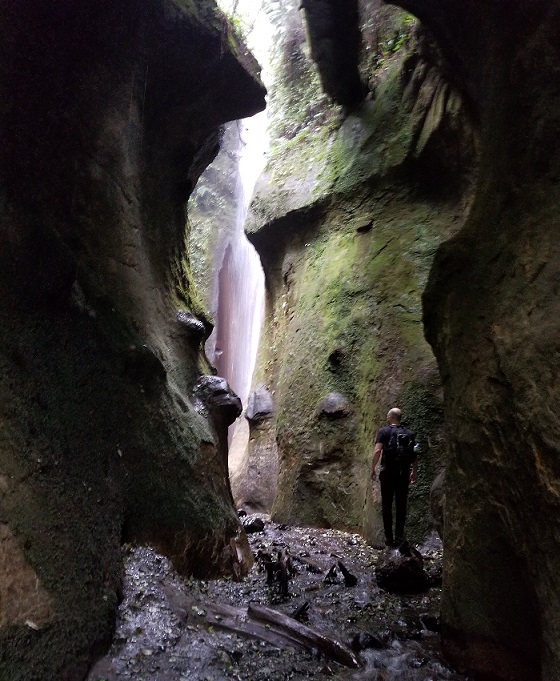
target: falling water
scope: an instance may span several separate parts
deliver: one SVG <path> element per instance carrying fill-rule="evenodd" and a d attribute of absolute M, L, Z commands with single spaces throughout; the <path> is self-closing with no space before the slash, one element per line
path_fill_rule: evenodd
<path fill-rule="evenodd" d="M 232 388 L 246 406 L 253 374 L 264 312 L 264 276 L 259 257 L 245 235 L 244 226 L 249 203 L 256 180 L 263 167 L 267 147 L 266 116 L 261 114 L 237 123 L 241 139 L 239 154 L 238 174 L 236 179 L 235 198 L 237 207 L 235 229 L 225 245 L 223 258 L 218 270 L 217 300 L 218 300 L 216 327 L 207 344 L 206 353 L 217 369 L 219 374 L 225 377 Z"/>

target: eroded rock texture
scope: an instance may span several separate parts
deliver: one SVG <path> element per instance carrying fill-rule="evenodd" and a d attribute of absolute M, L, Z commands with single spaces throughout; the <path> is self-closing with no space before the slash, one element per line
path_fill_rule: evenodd
<path fill-rule="evenodd" d="M 464 220 L 477 146 L 463 100 L 451 82 L 444 63 L 428 37 L 414 33 L 413 18 L 373 0 L 362 4 L 363 59 L 360 63 L 360 82 L 368 83 L 371 93 L 351 113 L 326 102 L 314 66 L 306 56 L 304 17 L 313 33 L 313 13 L 299 13 L 296 3 L 285 3 L 283 42 L 276 47 L 275 72 L 280 85 L 271 88 L 274 140 L 269 164 L 259 182 L 249 224 L 250 236 L 262 259 L 267 278 L 269 302 L 267 324 L 256 378 L 274 395 L 275 411 L 264 429 L 251 432 L 249 463 L 260 460 L 265 447 L 279 459 L 278 489 L 272 511 L 277 521 L 360 530 L 379 546 L 383 542 L 378 485 L 372 487 L 369 476 L 375 431 L 384 423 L 387 410 L 396 403 L 403 407 L 410 425 L 425 443 L 419 485 L 412 491 L 408 528 L 410 536 L 419 539 L 430 527 L 428 498 L 441 448 L 441 405 L 440 384 L 434 357 L 423 337 L 420 299 L 435 250 L 442 239 L 457 230 Z"/>
<path fill-rule="evenodd" d="M 306 70 L 299 32 L 293 28 L 286 41 L 292 57 L 294 93 L 307 88 L 306 107 L 294 108 L 277 128 L 282 136 L 274 152 L 282 172 L 269 165 L 254 207 L 254 239 L 267 271 L 271 305 L 268 330 L 272 351 L 261 358 L 261 376 L 274 392 L 278 410 L 275 424 L 280 460 L 279 492 L 274 511 L 278 518 L 314 523 L 364 525 L 371 510 L 356 500 L 369 498 L 365 475 L 368 443 L 382 415 L 381 403 L 399 401 L 407 408 L 406 389 L 420 385 L 423 397 L 435 370 L 416 330 L 414 312 L 438 241 L 458 232 L 438 250 L 424 301 L 424 322 L 443 378 L 449 456 L 445 500 L 446 567 L 442 635 L 446 651 L 454 661 L 484 679 L 556 679 L 558 666 L 558 465 L 559 421 L 554 409 L 558 401 L 557 244 L 560 41 L 559 2 L 445 2 L 437 0 L 403 0 L 397 4 L 415 13 L 430 31 L 400 62 L 396 57 L 403 32 L 391 37 L 367 17 L 380 17 L 384 10 L 373 2 L 361 2 L 367 71 L 361 73 L 373 94 L 341 124 L 322 103 Z M 329 391 L 345 395 L 353 408 L 341 419 L 318 418 L 317 406 Z M 403 277 L 402 263 L 415 263 L 417 276 Z M 422 414 L 432 413 L 437 400 L 422 401 Z M 433 439 L 437 426 L 419 425 Z M 437 60 L 432 41 L 444 52 L 444 60 Z"/>
<path fill-rule="evenodd" d="M 445 507 L 445 561 L 442 639 L 450 658 L 484 678 L 518 681 L 557 679 L 560 666 L 559 574 L 560 508 L 560 435 L 558 374 L 560 369 L 558 300 L 559 264 L 558 216 L 560 204 L 560 155 L 557 141 L 560 128 L 560 4 L 556 2 L 452 2 L 404 0 L 398 3 L 416 13 L 434 32 L 479 123 L 481 145 L 480 176 L 470 216 L 460 233 L 439 248 L 424 300 L 426 331 L 437 356 L 444 384 L 446 429 L 449 445 Z"/>
<path fill-rule="evenodd" d="M 182 253 L 185 234 L 183 206 L 199 174 L 216 152 L 219 124 L 264 108 L 264 91 L 255 74 L 255 64 L 236 40 L 224 18 L 208 3 L 169 1 L 67 3 L 30 1 L 0 3 L 0 30 L 0 163 L 2 248 L 0 254 L 0 470 L 1 527 L 0 678 L 15 681 L 75 680 L 83 678 L 92 655 L 109 637 L 120 585 L 120 539 L 147 541 L 170 556 L 181 571 L 208 574 L 242 573 L 252 559 L 235 513 L 228 484 L 224 437 L 229 417 L 214 405 L 196 404 L 191 391 L 205 367 L 200 343 L 210 330 L 194 299 Z"/>
<path fill-rule="evenodd" d="M 359 20 L 359 0 L 303 0 L 300 7 L 305 10 L 312 58 L 316 62 L 324 89 L 337 103 L 350 106 L 358 104 L 364 97 L 366 93 L 359 71 L 359 56 L 361 44 L 361 36 Z"/>

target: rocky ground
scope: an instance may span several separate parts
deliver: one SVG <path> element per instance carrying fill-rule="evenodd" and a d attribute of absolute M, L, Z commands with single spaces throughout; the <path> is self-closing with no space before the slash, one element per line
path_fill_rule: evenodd
<path fill-rule="evenodd" d="M 434 587 L 419 595 L 391 595 L 377 587 L 374 566 L 388 554 L 367 545 L 360 536 L 337 531 L 279 526 L 264 518 L 264 531 L 248 535 L 254 552 L 276 557 L 279 551 L 290 557 L 295 572 L 288 581 L 288 595 L 282 595 L 280 581 L 267 584 L 267 571 L 258 560 L 247 579 L 241 582 L 184 580 L 179 578 L 165 558 L 146 547 L 126 547 L 124 597 L 120 608 L 114 641 L 108 655 L 97 662 L 87 681 L 273 681 L 332 678 L 377 681 L 399 680 L 432 681 L 440 680 L 463 681 L 467 678 L 448 668 L 439 656 L 437 631 L 440 588 Z M 441 568 L 441 545 L 435 536 L 420 548 L 427 572 L 435 576 Z M 270 615 L 269 609 L 290 616 L 300 609 L 299 623 L 291 618 L 278 623 L 258 618 Z M 357 578 L 356 584 L 347 587 L 338 560 Z M 249 604 L 257 611 L 257 619 L 246 612 Z M 249 630 L 253 635 L 233 633 L 237 629 Z M 352 655 L 359 666 L 352 668 Z"/>

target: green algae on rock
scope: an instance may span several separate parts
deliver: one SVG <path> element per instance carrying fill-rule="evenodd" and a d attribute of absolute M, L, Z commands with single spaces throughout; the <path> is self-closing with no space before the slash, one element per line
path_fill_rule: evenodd
<path fill-rule="evenodd" d="M 374 84 L 376 90 L 361 104 L 346 111 L 325 103 L 319 119 L 298 120 L 296 135 L 274 143 L 268 166 L 258 186 L 249 223 L 250 238 L 260 254 L 266 274 L 269 298 L 267 338 L 262 345 L 256 381 L 265 384 L 274 395 L 276 412 L 266 431 L 275 430 L 279 462 L 278 489 L 272 512 L 277 521 L 360 530 L 374 543 L 381 543 L 379 489 L 370 487 L 369 474 L 375 432 L 384 422 L 387 409 L 398 403 L 405 411 L 408 423 L 423 443 L 418 487 L 411 489 L 408 531 L 412 539 L 420 539 L 430 529 L 429 490 L 442 457 L 441 393 L 435 360 L 423 336 L 421 297 L 437 245 L 459 228 L 464 216 L 477 146 L 462 99 L 445 79 L 442 57 L 422 33 L 411 34 L 412 21 L 405 18 L 408 33 L 394 52 L 385 51 L 383 60 L 372 58 L 376 43 L 368 44 L 362 64 L 364 80 Z M 342 393 L 349 404 L 345 418 L 333 419 L 317 414 L 318 403 L 331 391 Z M 372 1 L 371 12 L 382 12 L 387 33 L 400 22 L 399 13 Z M 425 172 L 428 167 L 456 182 L 454 191 L 431 186 Z M 281 86 L 295 90 L 311 80 L 301 62 L 295 77 Z M 275 123 L 278 130 L 289 130 L 292 107 L 286 107 L 284 124 Z M 447 159 L 458 154 L 462 161 L 455 166 Z M 252 446 L 259 449 L 259 433 Z"/>

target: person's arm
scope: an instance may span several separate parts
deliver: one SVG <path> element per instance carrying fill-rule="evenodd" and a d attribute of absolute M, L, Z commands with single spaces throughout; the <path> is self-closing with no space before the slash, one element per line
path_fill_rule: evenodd
<path fill-rule="evenodd" d="M 372 481 L 375 481 L 377 477 L 376 470 L 376 466 L 382 454 L 383 448 L 383 443 L 379 442 L 375 444 L 373 456 L 371 475 Z"/>
<path fill-rule="evenodd" d="M 410 483 L 414 485 L 417 481 L 417 460 L 415 459 L 412 464 L 411 472 L 410 477 Z"/>

